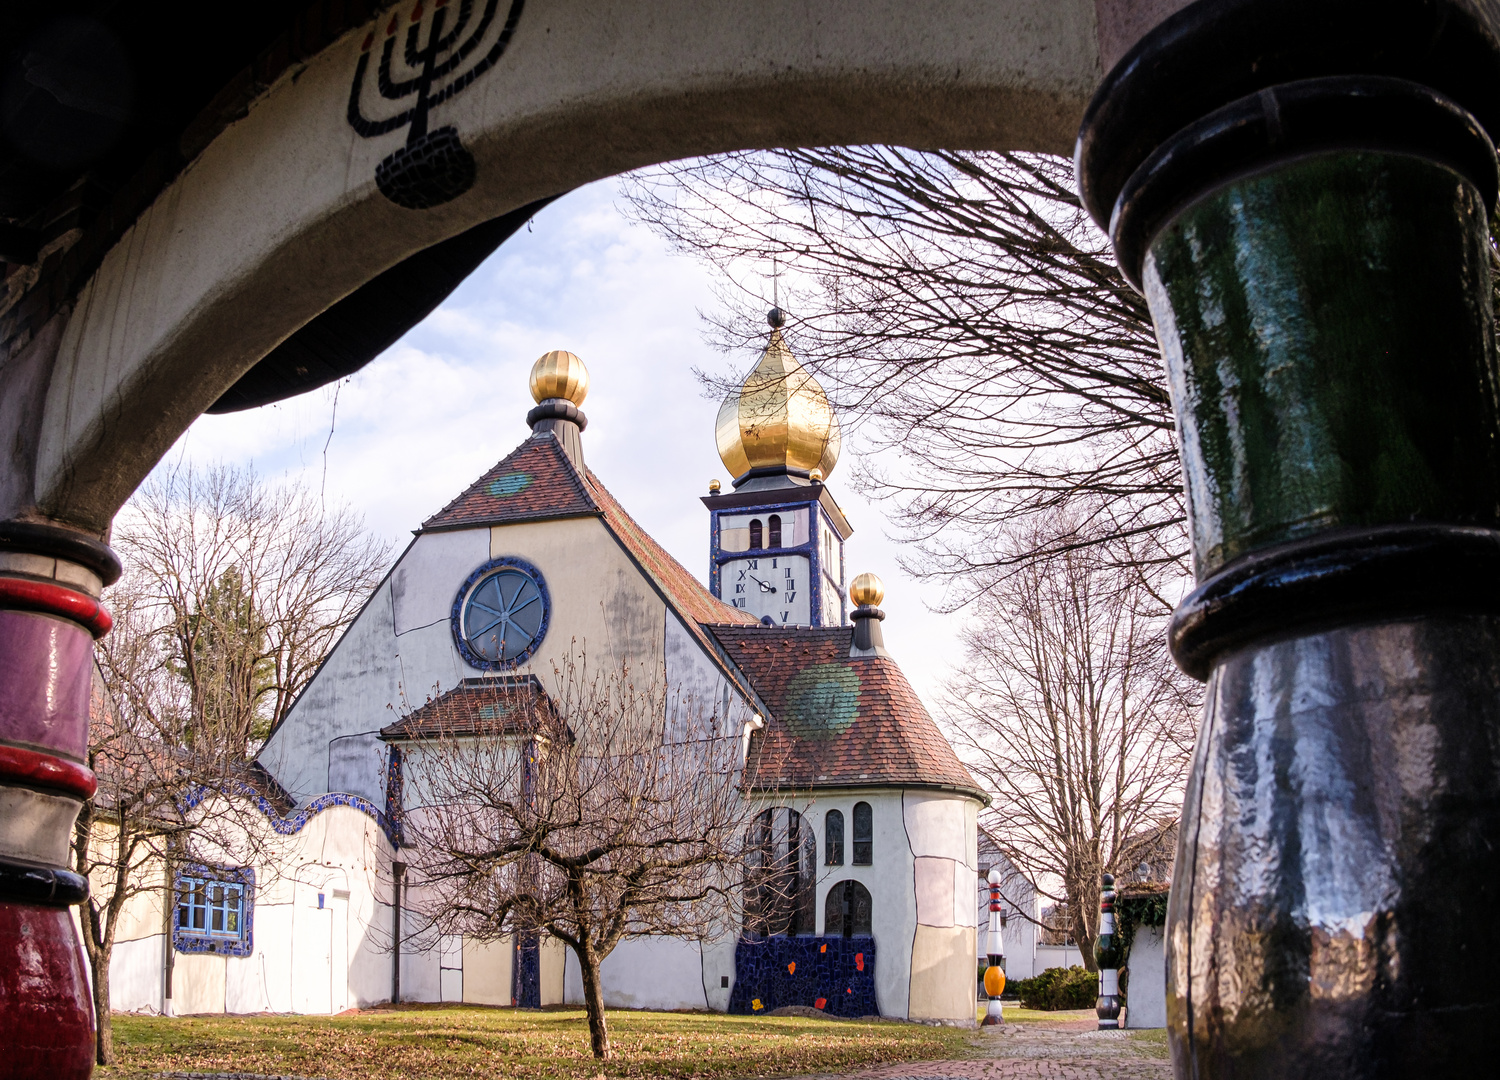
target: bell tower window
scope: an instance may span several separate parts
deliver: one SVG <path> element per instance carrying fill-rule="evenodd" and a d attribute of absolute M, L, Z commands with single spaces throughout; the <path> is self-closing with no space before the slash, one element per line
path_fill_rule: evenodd
<path fill-rule="evenodd" d="M 756 518 L 751 520 L 749 527 L 749 550 L 759 550 L 764 547 L 763 540 L 763 526 L 760 519 Z M 773 516 L 773 521 L 776 520 Z"/>
<path fill-rule="evenodd" d="M 782 547 L 782 524 L 781 517 L 776 514 L 771 514 L 768 520 L 769 532 L 768 547 L 775 549 Z"/>

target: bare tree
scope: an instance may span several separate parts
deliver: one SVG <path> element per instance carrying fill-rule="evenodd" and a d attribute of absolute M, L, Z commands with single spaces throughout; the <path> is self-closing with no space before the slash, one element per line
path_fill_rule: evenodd
<path fill-rule="evenodd" d="M 611 1056 L 600 975 L 603 960 L 627 935 L 666 934 L 705 938 L 731 932 L 754 808 L 742 791 L 742 732 L 725 729 L 725 719 L 670 691 L 657 673 L 624 665 L 591 671 L 580 653 L 556 669 L 550 696 L 534 679 L 499 687 L 483 721 L 419 712 L 408 720 L 407 789 L 416 805 L 405 816 L 413 851 L 408 868 L 412 908 L 423 917 L 422 931 L 473 936 L 482 940 L 543 931 L 570 948 L 579 965 L 594 1057 Z"/>
<path fill-rule="evenodd" d="M 110 594 L 115 629 L 100 644 L 91 709 L 89 764 L 99 782 L 95 795 L 86 802 L 76 822 L 72 850 L 74 868 L 90 880 L 90 895 L 80 912 L 85 950 L 91 969 L 96 1022 L 96 1061 L 103 1066 L 114 1062 L 109 971 L 118 930 L 132 900 L 155 893 L 170 918 L 172 865 L 183 857 L 248 862 L 260 845 L 257 824 L 240 801 L 203 799 L 205 791 L 241 791 L 251 780 L 239 746 L 216 745 L 203 738 L 188 746 L 183 740 L 187 699 L 177 672 L 161 648 L 162 640 L 150 616 L 151 601 L 142 595 L 139 579 L 128 578 Z"/>
<path fill-rule="evenodd" d="M 319 502 L 297 487 L 269 489 L 246 470 L 175 468 L 150 480 L 122 515 L 113 534 L 126 571 L 106 598 L 114 616 L 114 631 L 100 642 L 89 755 L 100 787 L 78 817 L 72 849 L 75 868 L 91 880 L 91 895 L 81 914 L 95 997 L 97 1062 L 108 1065 L 113 1059 L 109 972 L 117 929 L 132 899 L 155 892 L 170 913 L 172 866 L 183 859 L 248 863 L 266 843 L 264 821 L 244 798 L 259 781 L 246 755 L 286 710 L 377 581 L 388 548 L 365 535 L 360 520 L 344 508 L 325 515 Z"/>
<path fill-rule="evenodd" d="M 781 271 L 780 305 L 791 310 L 788 339 L 860 431 L 869 451 L 857 480 L 870 493 L 893 503 L 898 529 L 915 544 L 908 568 L 951 580 L 959 603 L 1003 580 L 995 571 L 1059 552 L 1057 536 L 1031 531 L 1038 548 L 1013 543 L 1024 519 L 1065 507 L 1082 520 L 1108 507 L 1087 542 L 1157 532 L 1152 557 L 1182 561 L 1186 550 L 1181 486 L 1168 393 L 1146 304 L 1121 277 L 1106 240 L 1079 207 L 1069 161 L 1045 155 L 907 150 L 894 147 L 834 147 L 738 153 L 659 166 L 628 176 L 622 189 L 633 213 L 676 246 L 720 270 L 725 313 L 711 322 L 717 345 L 735 351 L 763 340 L 767 279 Z"/>
<path fill-rule="evenodd" d="M 139 603 L 186 688 L 183 742 L 204 738 L 216 746 L 238 745 L 247 757 L 281 719 L 378 582 L 389 557 L 389 545 L 366 533 L 361 518 L 345 505 L 327 510 L 316 495 L 297 485 L 267 486 L 250 470 L 215 467 L 200 471 L 189 465 L 160 469 L 137 494 L 116 524 L 113 542 L 141 585 Z"/>
<path fill-rule="evenodd" d="M 968 764 L 997 795 L 986 828 L 1042 896 L 1066 907 L 1073 937 L 1091 968 L 1100 874 L 1133 870 L 1154 853 L 1162 835 L 1173 828 L 1179 811 L 1202 691 L 1176 669 L 1166 649 L 1162 603 L 1147 570 L 1159 565 L 1149 550 L 1117 551 L 1127 540 L 1097 537 L 1097 517 L 1059 513 L 1015 539 L 1013 551 L 1050 546 L 1061 553 L 1047 561 L 1022 564 L 978 601 L 974 620 L 964 634 L 965 659 L 947 686 L 946 716 Z M 1127 541 L 1133 548 L 1148 541 L 1138 537 Z"/>

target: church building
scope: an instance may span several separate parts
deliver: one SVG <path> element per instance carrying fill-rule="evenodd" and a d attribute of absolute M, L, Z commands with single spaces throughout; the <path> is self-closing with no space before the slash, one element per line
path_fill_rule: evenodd
<path fill-rule="evenodd" d="M 746 787 L 764 828 L 798 854 L 800 900 L 780 914 L 746 910 L 743 931 L 717 941 L 643 936 L 622 942 L 601 969 L 607 1006 L 757 1012 L 804 1004 L 829 1012 L 972 1025 L 976 1014 L 977 814 L 988 799 L 955 755 L 883 644 L 880 579 L 868 574 L 845 580 L 851 527 L 827 484 L 841 450 L 837 417 L 821 386 L 790 353 L 773 309 L 769 341 L 756 367 L 720 408 L 714 435 L 733 484 L 710 484 L 706 587 L 635 523 L 585 462 L 587 371 L 578 356 L 547 353 L 531 370 L 531 436 L 424 523 L 257 757 L 271 792 L 257 801 L 279 837 L 273 866 L 183 866 L 127 927 L 111 975 L 116 1007 L 195 1012 L 334 1012 L 391 1000 L 533 1005 L 582 1002 L 582 985 L 573 958 L 555 941 L 530 950 L 513 940 L 407 941 L 399 916 L 405 851 L 401 823 L 419 742 L 433 730 L 480 719 L 497 686 L 535 675 L 545 688 L 556 663 L 576 645 L 660 672 L 666 684 L 716 703 L 759 760 L 776 763 Z"/>

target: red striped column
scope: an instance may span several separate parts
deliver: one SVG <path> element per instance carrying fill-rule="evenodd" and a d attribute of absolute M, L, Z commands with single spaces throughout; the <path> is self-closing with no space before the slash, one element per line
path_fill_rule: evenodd
<path fill-rule="evenodd" d="M 95 793 L 95 777 L 86 765 L 94 640 L 110 630 L 110 617 L 97 598 L 103 586 L 119 578 L 120 564 L 109 547 L 69 530 L 36 523 L 0 522 L 0 1049 L 0 1079 L 43 1076 L 56 1080 L 89 1077 L 94 1062 L 94 1024 L 85 957 L 68 907 L 87 899 L 87 881 L 69 869 L 73 826 L 84 801 Z"/>

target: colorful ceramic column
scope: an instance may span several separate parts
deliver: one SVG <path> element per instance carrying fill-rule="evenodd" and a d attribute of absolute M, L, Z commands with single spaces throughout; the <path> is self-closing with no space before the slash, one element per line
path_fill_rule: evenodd
<path fill-rule="evenodd" d="M 1098 930 L 1094 950 L 1099 982 L 1096 1010 L 1099 1029 L 1118 1030 L 1121 1005 L 1119 990 L 1119 969 L 1122 956 L 1121 942 L 1116 928 L 1114 906 L 1116 896 L 1113 886 L 1114 880 L 1111 874 L 1102 875 L 1102 882 Z"/>
<path fill-rule="evenodd" d="M 69 530 L 36 523 L 0 522 L 0 1027 L 3 1031 L 0 1078 L 45 1076 L 59 1080 L 89 1077 L 94 1061 L 93 1011 L 83 951 L 68 907 L 87 898 L 87 880 L 68 869 L 75 817 L 97 786 L 87 760 L 93 641 L 108 631 L 111 619 L 97 600 L 103 586 L 118 578 L 119 563 L 107 546 Z"/>
<path fill-rule="evenodd" d="M 1500 186 L 1492 138 L 1500 129 L 1500 54 L 1490 10 L 1453 0 L 1218 0 L 1190 5 L 1155 28 L 1106 77 L 1085 115 L 1076 154 L 1081 194 L 1092 217 L 1109 231 L 1124 274 L 1147 296 L 1176 412 L 1197 586 L 1175 613 L 1170 641 L 1179 665 L 1209 685 L 1186 798 L 1167 925 L 1168 1023 L 1178 1077 L 1358 1078 L 1487 1073 L 1495 1064 L 1486 1021 L 1500 1003 L 1480 945 L 1500 897 L 1500 402 L 1489 222 Z"/>
<path fill-rule="evenodd" d="M 1002 931 L 1002 913 L 1000 895 L 1001 874 L 998 868 L 991 868 L 988 878 L 990 896 L 987 950 L 987 966 L 984 978 L 985 989 L 988 1000 L 983 1026 L 1003 1024 L 1001 996 L 1005 983 Z"/>

